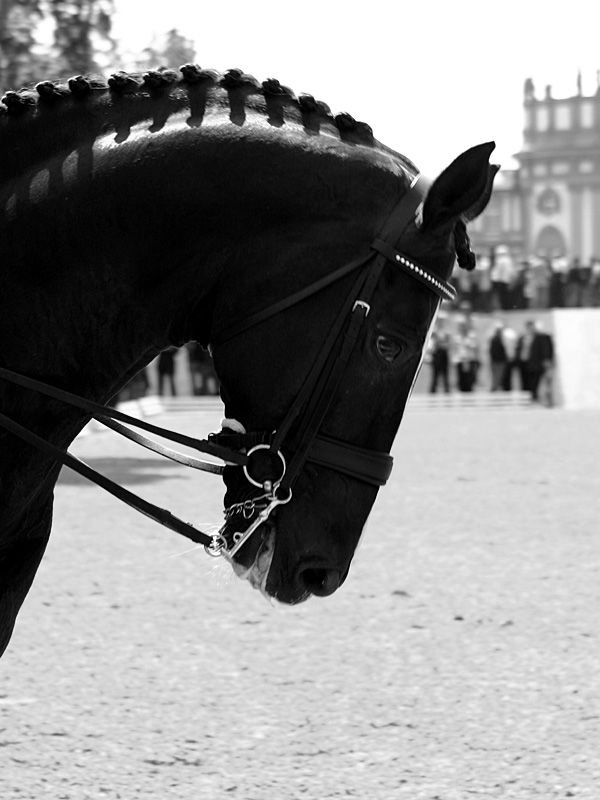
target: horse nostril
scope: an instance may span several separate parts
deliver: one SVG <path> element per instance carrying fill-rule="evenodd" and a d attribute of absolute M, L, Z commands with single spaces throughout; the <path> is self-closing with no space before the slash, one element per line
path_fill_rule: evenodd
<path fill-rule="evenodd" d="M 299 577 L 308 591 L 312 594 L 318 596 L 327 596 L 333 594 L 339 587 L 341 583 L 341 574 L 338 570 L 334 569 L 308 567 L 302 570 Z"/>

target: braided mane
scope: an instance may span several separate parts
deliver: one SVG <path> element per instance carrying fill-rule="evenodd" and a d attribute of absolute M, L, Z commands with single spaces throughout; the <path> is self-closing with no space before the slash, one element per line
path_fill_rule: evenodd
<path fill-rule="evenodd" d="M 269 122 L 277 128 L 285 124 L 287 114 L 299 113 L 307 130 L 318 133 L 321 124 L 327 123 L 336 128 L 342 141 L 372 147 L 377 145 L 370 125 L 356 120 L 348 113 L 333 115 L 328 105 L 308 94 L 295 95 L 289 87 L 283 85 L 276 79 L 270 78 L 260 83 L 252 76 L 239 69 L 231 69 L 221 73 L 188 63 L 178 70 L 163 68 L 142 73 L 116 72 L 106 80 L 97 76 L 77 76 L 65 81 L 41 81 L 33 87 L 7 92 L 0 100 L 0 125 L 7 124 L 11 119 L 39 114 L 50 107 L 57 108 L 69 101 L 85 104 L 108 94 L 115 98 L 148 97 L 155 100 L 166 99 L 172 94 L 173 101 L 187 93 L 191 113 L 190 124 L 197 125 L 201 123 L 205 105 L 209 102 L 208 94 L 210 90 L 223 89 L 229 97 L 231 122 L 243 124 L 245 106 L 256 107 L 252 101 L 261 98 L 266 107 Z"/>
<path fill-rule="evenodd" d="M 106 79 L 99 76 L 76 76 L 64 81 L 42 81 L 29 88 L 6 92 L 0 100 L 0 150 L 11 151 L 2 140 L 3 136 L 19 135 L 19 149 L 23 155 L 28 142 L 22 136 L 22 125 L 29 120 L 37 126 L 51 121 L 61 122 L 66 131 L 73 117 L 78 122 L 84 117 L 88 135 L 103 132 L 112 127 L 116 132 L 116 142 L 126 141 L 132 125 L 152 116 L 151 133 L 161 130 L 172 113 L 188 109 L 190 113 L 187 123 L 190 127 L 201 127 L 207 107 L 216 105 L 229 110 L 229 120 L 240 127 L 245 123 L 247 109 L 264 112 L 271 126 L 283 128 L 288 121 L 300 123 L 308 135 L 318 135 L 324 130 L 336 132 L 343 143 L 378 149 L 399 159 L 409 172 L 418 173 L 416 166 L 407 158 L 376 140 L 371 127 L 345 112 L 333 114 L 329 106 L 310 94 L 296 94 L 273 77 L 260 82 L 240 69 L 230 69 L 222 73 L 193 64 L 186 64 L 178 69 L 164 68 L 138 73 L 118 71 Z M 459 219 L 454 230 L 455 249 L 459 266 L 470 271 L 475 267 L 475 256 L 471 250 L 465 223 Z M 0 175 L 10 178 L 10 170 L 18 168 L 18 164 L 9 160 L 9 164 L 0 162 Z M 38 157 L 49 145 L 43 137 L 34 144 Z M 110 109 L 117 107 L 118 115 L 110 115 Z"/>

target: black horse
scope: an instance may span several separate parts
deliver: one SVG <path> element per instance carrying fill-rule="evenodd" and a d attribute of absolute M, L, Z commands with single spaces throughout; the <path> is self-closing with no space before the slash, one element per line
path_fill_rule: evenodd
<path fill-rule="evenodd" d="M 428 189 L 412 162 L 374 140 L 370 127 L 345 114 L 333 116 L 327 106 L 308 95 L 297 96 L 273 79 L 260 83 L 238 70 L 220 73 L 190 65 L 138 75 L 118 73 L 107 81 L 81 77 L 5 94 L 0 109 L 0 226 L 3 254 L 0 272 L 0 368 L 104 404 L 161 350 L 193 341 L 212 349 L 227 416 L 222 441 L 235 453 L 255 452 L 254 465 L 225 467 L 227 521 L 218 545 L 229 551 L 235 571 L 281 602 L 296 603 L 310 595 L 329 595 L 343 582 L 370 509 L 389 468 L 389 452 L 420 364 L 428 332 L 442 298 L 454 296 L 447 280 L 455 264 L 474 267 L 464 223 L 482 211 L 489 198 L 496 168 L 488 163 L 494 143 L 478 145 L 459 156 Z M 59 461 L 0 427 L 0 652 L 5 648 L 48 541 Z M 6 380 L 0 380 L 0 412 L 63 452 L 90 417 L 86 411 Z M 252 523 L 256 532 L 239 547 L 239 533 Z"/>

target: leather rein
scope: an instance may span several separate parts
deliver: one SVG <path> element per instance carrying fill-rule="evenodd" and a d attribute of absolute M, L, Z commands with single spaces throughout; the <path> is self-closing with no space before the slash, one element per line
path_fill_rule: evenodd
<path fill-rule="evenodd" d="M 111 494 L 162 525 L 205 547 L 210 555 L 231 558 L 278 505 L 290 502 L 294 481 L 306 461 L 330 468 L 375 486 L 385 485 L 394 462 L 390 454 L 359 447 L 319 434 L 319 430 L 330 406 L 369 312 L 371 299 L 385 265 L 390 262 L 426 286 L 441 299 L 453 300 L 457 296 L 454 287 L 410 260 L 395 248 L 423 200 L 424 192 L 417 176 L 408 191 L 399 201 L 365 256 L 352 261 L 294 294 L 218 332 L 212 337 L 211 350 L 221 346 L 244 332 L 293 306 L 346 276 L 356 272 L 357 277 L 339 312 L 322 348 L 286 417 L 274 432 L 224 430 L 205 439 L 195 439 L 130 416 L 122 412 L 1 367 L 0 378 L 85 411 L 87 415 L 132 441 L 176 462 L 195 469 L 221 474 L 226 467 L 177 452 L 125 427 L 132 426 L 224 461 L 226 465 L 242 468 L 249 483 L 263 492 L 252 499 L 225 509 L 226 520 L 239 512 L 252 522 L 244 531 L 233 533 L 233 542 L 228 542 L 224 534 L 227 522 L 217 534 L 208 534 L 131 492 L 90 467 L 67 451 L 60 449 L 0 412 L 0 426 L 42 452 L 100 486 Z M 281 451 L 283 444 L 291 455 L 289 466 Z"/>

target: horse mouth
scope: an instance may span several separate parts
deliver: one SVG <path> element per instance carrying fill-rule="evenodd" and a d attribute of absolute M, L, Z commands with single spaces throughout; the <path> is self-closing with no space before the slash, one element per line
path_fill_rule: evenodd
<path fill-rule="evenodd" d="M 270 596 L 266 589 L 267 581 L 275 549 L 275 530 L 273 526 L 265 526 L 262 532 L 256 531 L 255 535 L 262 536 L 253 558 L 249 565 L 231 559 L 232 567 L 236 576 L 242 580 L 246 580 L 254 589 L 258 589 L 264 597 L 270 600 Z M 250 540 L 240 551 L 241 555 L 247 546 L 252 545 Z"/>

